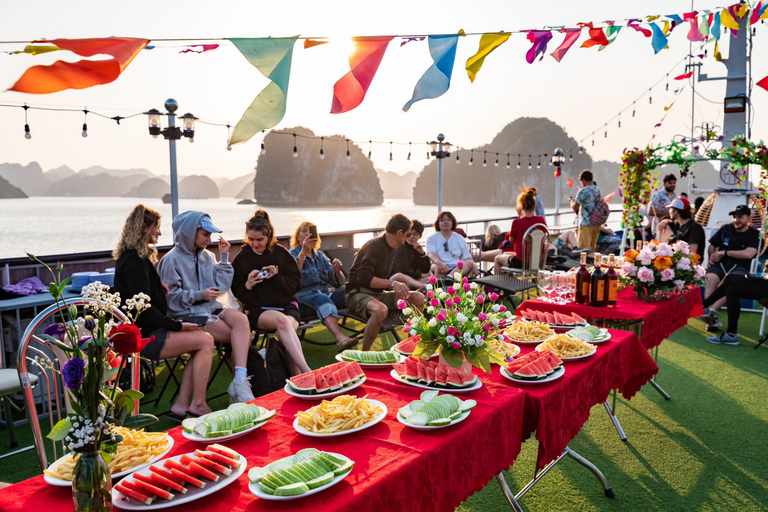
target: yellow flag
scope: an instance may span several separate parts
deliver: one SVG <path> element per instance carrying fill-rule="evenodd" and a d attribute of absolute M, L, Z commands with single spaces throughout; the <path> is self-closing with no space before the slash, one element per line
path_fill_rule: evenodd
<path fill-rule="evenodd" d="M 739 28 L 738 24 L 731 14 L 727 8 L 720 13 L 720 18 L 722 26 L 726 27 L 733 30 L 738 30 Z"/>
<path fill-rule="evenodd" d="M 466 67 L 470 81 L 473 82 L 477 74 L 483 65 L 485 57 L 489 55 L 490 53 L 509 39 L 511 33 L 506 32 L 500 33 L 487 33 L 482 35 L 477 53 L 467 60 Z"/>
<path fill-rule="evenodd" d="M 668 36 L 670 31 L 670 24 L 668 20 L 664 20 L 663 22 L 664 26 L 662 30 L 665 36 Z"/>
<path fill-rule="evenodd" d="M 719 50 L 718 42 L 719 41 L 715 40 L 714 57 L 718 62 L 722 62 L 722 56 Z"/>

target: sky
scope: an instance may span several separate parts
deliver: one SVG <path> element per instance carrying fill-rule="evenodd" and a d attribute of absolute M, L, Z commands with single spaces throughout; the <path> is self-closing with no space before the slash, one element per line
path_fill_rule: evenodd
<path fill-rule="evenodd" d="M 644 147 L 656 132 L 654 141 L 665 142 L 676 134 L 691 134 L 691 87 L 676 96 L 674 90 L 684 84 L 671 78 L 685 72 L 683 60 L 688 54 L 687 25 L 679 27 L 670 35 L 669 48 L 654 56 L 649 39 L 630 29 L 622 30 L 615 42 L 602 51 L 578 48 L 585 34 L 559 64 L 549 55 L 531 65 L 524 60 L 530 44 L 518 33 L 488 57 L 472 84 L 463 66 L 478 49 L 479 35 L 460 38 L 450 91 L 437 99 L 416 102 L 407 114 L 401 110 L 418 80 L 431 63 L 426 41 L 401 45 L 393 39 L 363 103 L 350 113 L 330 114 L 333 84 L 350 69 L 346 57 L 350 36 L 467 33 L 521 30 L 691 11 L 691 1 L 649 0 L 642 2 L 610 1 L 444 1 L 439 3 L 392 0 L 386 2 L 322 1 L 263 2 L 259 1 L 112 2 L 94 1 L 65 2 L 42 0 L 33 3 L 6 2 L 0 20 L 0 39 L 8 41 L 119 36 L 169 39 L 284 36 L 331 36 L 333 43 L 305 50 L 299 41 L 294 51 L 286 115 L 276 129 L 301 125 L 320 135 L 343 134 L 356 141 L 414 142 L 413 159 L 407 161 L 408 145 L 396 145 L 390 162 L 388 144 L 373 145 L 372 156 L 375 167 L 400 173 L 420 171 L 427 162 L 423 143 L 443 133 L 454 146 L 468 148 L 489 143 L 504 126 L 518 117 L 548 117 L 582 143 L 594 159 L 619 161 L 624 147 Z M 202 54 L 179 54 L 183 42 L 155 42 L 156 50 L 142 51 L 117 81 L 101 86 L 42 95 L 0 92 L 0 104 L 83 107 L 114 117 L 162 107 L 166 97 L 178 100 L 180 113 L 190 112 L 205 121 L 235 124 L 256 95 L 269 83 L 228 41 L 217 41 L 219 49 Z M 28 111 L 32 139 L 24 140 L 24 112 L 18 108 L 0 108 L 0 161 L 27 164 L 36 160 L 45 171 L 65 164 L 75 170 L 97 165 L 115 169 L 146 168 L 157 174 L 168 173 L 168 143 L 149 137 L 145 115 L 117 123 L 89 115 L 87 139 L 81 136 L 83 113 Z M 226 151 L 227 128 L 198 124 L 193 145 L 183 139 L 178 145 L 179 173 L 234 178 L 252 172 L 260 152 L 260 136 Z M 0 54 L 0 90 L 5 91 L 32 65 L 82 59 L 67 51 L 37 56 Z M 723 80 L 696 84 L 694 122 L 722 124 Z M 768 92 L 756 87 L 751 98 L 756 112 L 752 139 L 759 139 L 768 125 L 768 117 L 760 116 L 760 108 L 768 99 Z M 713 60 L 711 47 L 701 72 L 724 76 L 725 66 Z M 767 49 L 765 25 L 758 24 L 754 50 L 756 57 Z M 753 61 L 755 82 L 768 73 L 768 63 Z M 604 123 L 645 93 L 637 102 L 633 118 L 630 110 L 604 127 Z M 728 4 L 696 0 L 693 9 L 712 9 Z M 0 51 L 21 50 L 25 44 L 0 44 Z M 563 39 L 558 33 L 548 45 L 550 54 Z M 663 79 L 653 92 L 653 103 L 648 102 L 647 88 Z M 674 100 L 661 129 L 653 130 Z M 367 154 L 368 142 L 359 144 Z M 669 92 L 664 86 L 669 72 Z"/>

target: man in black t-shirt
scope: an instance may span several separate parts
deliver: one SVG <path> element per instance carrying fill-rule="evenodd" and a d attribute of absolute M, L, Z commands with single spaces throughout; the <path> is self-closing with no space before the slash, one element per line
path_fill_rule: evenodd
<path fill-rule="evenodd" d="M 746 275 L 750 269 L 751 260 L 756 256 L 759 245 L 759 231 L 749 225 L 751 214 L 750 208 L 745 205 L 740 205 L 728 214 L 732 216 L 732 223 L 722 227 L 710 238 L 708 252 L 709 257 L 706 277 L 707 282 L 704 296 L 709 297 L 715 290 L 726 275 Z M 722 327 L 717 311 L 725 304 L 725 297 L 714 303 L 711 307 L 706 309 L 702 319 L 709 324 L 707 330 L 713 330 Z"/>
<path fill-rule="evenodd" d="M 704 229 L 692 219 L 692 214 L 689 200 L 681 196 L 674 199 L 667 207 L 669 211 L 670 220 L 664 220 L 660 222 L 658 228 L 661 240 L 671 244 L 677 241 L 686 241 L 689 245 L 689 249 L 700 257 L 701 261 L 703 261 L 704 248 L 706 240 Z"/>

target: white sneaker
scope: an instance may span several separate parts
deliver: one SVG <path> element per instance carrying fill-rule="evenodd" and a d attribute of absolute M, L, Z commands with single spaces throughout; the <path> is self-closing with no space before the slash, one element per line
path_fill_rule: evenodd
<path fill-rule="evenodd" d="M 249 380 L 233 381 L 228 385 L 227 391 L 230 397 L 230 404 L 241 402 L 247 402 L 255 399 Z"/>

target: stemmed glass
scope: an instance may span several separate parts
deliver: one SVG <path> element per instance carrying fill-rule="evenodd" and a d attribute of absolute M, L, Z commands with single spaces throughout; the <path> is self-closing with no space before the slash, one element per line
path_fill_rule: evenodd
<path fill-rule="evenodd" d="M 537 286 L 544 295 L 539 298 L 546 302 L 552 302 L 551 298 L 547 297 L 554 289 L 553 276 L 550 271 L 543 270 L 539 270 L 537 277 Z"/>

